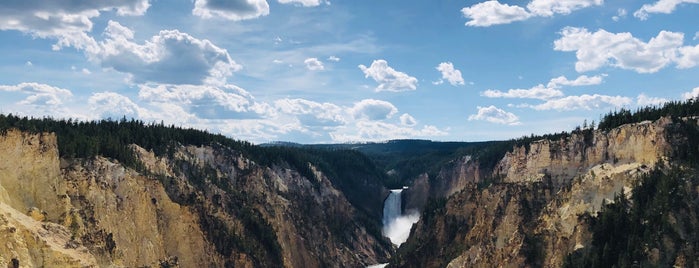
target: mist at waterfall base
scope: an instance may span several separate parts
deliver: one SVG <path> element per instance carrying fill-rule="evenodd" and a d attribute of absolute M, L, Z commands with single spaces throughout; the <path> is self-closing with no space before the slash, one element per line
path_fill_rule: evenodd
<path fill-rule="evenodd" d="M 384 204 L 383 217 L 382 221 L 383 225 L 383 229 L 382 229 L 384 236 L 388 237 L 394 245 L 399 246 L 407 240 L 412 226 L 419 220 L 420 215 L 416 210 L 405 214 L 402 213 L 402 201 L 401 194 L 404 189 L 395 189 L 391 191 Z"/>

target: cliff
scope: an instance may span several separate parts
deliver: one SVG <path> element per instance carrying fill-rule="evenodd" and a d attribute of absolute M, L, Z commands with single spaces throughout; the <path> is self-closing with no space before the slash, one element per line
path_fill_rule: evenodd
<path fill-rule="evenodd" d="M 127 166 L 114 159 L 98 156 L 87 158 L 60 158 L 56 135 L 49 133 L 29 133 L 10 129 L 0 137 L 0 211 L 0 266 L 98 267 L 113 266 L 133 267 L 154 266 L 210 267 L 355 267 L 384 262 L 390 257 L 391 246 L 333 184 L 324 173 L 309 163 L 313 176 L 304 176 L 291 166 L 282 163 L 268 166 L 259 165 L 232 148 L 215 144 L 209 146 L 171 145 L 166 154 L 158 155 L 135 144 L 129 145 L 141 166 L 135 167 Z"/>
<path fill-rule="evenodd" d="M 666 138 L 665 128 L 671 123 L 671 119 L 666 117 L 653 122 L 649 121 L 624 125 L 609 131 L 597 131 L 587 130 L 575 132 L 568 137 L 558 140 L 542 140 L 534 142 L 527 146 L 518 147 L 507 153 L 495 168 L 493 176 L 501 176 L 503 182 L 513 182 L 540 181 L 545 178 L 550 179 L 556 185 L 567 185 L 572 178 L 589 170 L 593 167 L 605 163 L 616 165 L 635 163 L 653 165 L 669 152 L 669 144 Z"/>
<path fill-rule="evenodd" d="M 427 202 L 421 219 L 414 228 L 408 241 L 400 249 L 390 266 L 407 267 L 560 267 L 576 256 L 593 250 L 599 224 L 598 215 L 621 194 L 633 201 L 633 193 L 641 183 L 640 178 L 659 169 L 671 172 L 667 165 L 678 166 L 688 175 L 676 184 L 682 186 L 670 192 L 682 192 L 679 203 L 688 204 L 666 211 L 670 215 L 666 224 L 671 229 L 670 234 L 652 241 L 665 241 L 665 247 L 661 245 L 654 249 L 651 243 L 647 244 L 646 252 L 656 252 L 660 249 L 673 248 L 653 259 L 640 259 L 636 262 L 659 266 L 661 257 L 678 256 L 678 262 L 671 258 L 666 265 L 699 264 L 697 256 L 676 253 L 685 250 L 689 252 L 698 240 L 681 234 L 697 227 L 697 207 L 694 200 L 699 194 L 699 180 L 685 160 L 678 158 L 678 148 L 693 148 L 689 141 L 696 138 L 681 130 L 688 121 L 696 122 L 696 118 L 674 121 L 669 118 L 624 125 L 606 131 L 596 130 L 580 130 L 556 140 L 545 139 L 514 147 L 502 157 L 491 171 L 457 168 L 461 165 L 447 165 L 442 173 L 452 175 L 434 179 L 418 178 L 415 183 L 416 189 L 435 189 L 446 183 L 457 186 L 458 192 L 450 191 L 432 192 L 434 198 Z M 489 184 L 477 184 L 478 180 L 489 179 Z M 696 129 L 696 123 L 689 122 L 690 129 Z M 459 172 L 476 172 L 471 175 Z M 682 213 L 688 209 L 694 213 Z"/>

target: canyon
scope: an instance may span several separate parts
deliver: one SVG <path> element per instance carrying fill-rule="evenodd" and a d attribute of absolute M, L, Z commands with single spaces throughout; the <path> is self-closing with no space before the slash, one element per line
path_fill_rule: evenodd
<path fill-rule="evenodd" d="M 434 154 L 435 143 L 408 141 L 401 143 L 364 145 L 375 153 L 363 151 L 359 145 L 335 145 L 331 148 L 308 148 L 301 146 L 255 146 L 204 135 L 203 142 L 170 141 L 165 145 L 126 140 L 121 151 L 87 150 L 79 144 L 68 147 L 65 132 L 32 130 L 21 126 L 4 129 L 0 138 L 0 267 L 115 267 L 363 267 L 383 263 L 390 267 L 562 267 L 594 255 L 601 241 L 598 234 L 615 203 L 641 204 L 640 192 L 652 177 L 679 174 L 666 191 L 677 199 L 662 218 L 663 232 L 645 244 L 638 263 L 656 265 L 699 266 L 699 256 L 693 253 L 699 242 L 693 230 L 699 227 L 699 183 L 693 160 L 699 150 L 695 135 L 699 130 L 696 117 L 667 117 L 624 124 L 605 129 L 584 128 L 560 135 L 490 143 L 442 145 L 444 154 Z M 432 163 L 423 171 L 405 171 L 421 160 L 402 156 L 406 161 L 379 165 L 394 156 L 383 154 L 391 145 L 404 147 L 425 146 Z M 104 126 L 133 130 L 128 137 L 159 130 L 181 133 L 173 127 L 103 121 Z M 403 220 L 400 235 L 390 225 L 398 219 Z M 403 189 L 389 190 L 396 180 L 405 185 Z M 85 157 L 65 152 L 92 152 Z"/>

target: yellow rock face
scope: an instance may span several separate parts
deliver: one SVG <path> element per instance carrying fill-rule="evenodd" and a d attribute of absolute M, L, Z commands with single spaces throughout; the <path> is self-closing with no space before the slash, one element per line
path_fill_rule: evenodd
<path fill-rule="evenodd" d="M 6 267 L 16 261 L 23 267 L 46 267 L 135 266 L 155 265 L 171 256 L 178 256 L 178 263 L 186 267 L 202 267 L 221 263 L 211 254 L 213 250 L 206 242 L 193 213 L 170 200 L 159 182 L 149 179 L 103 157 L 88 161 L 65 161 L 61 170 L 55 134 L 30 134 L 9 130 L 6 135 L 0 137 L 0 189 L 0 267 Z M 93 237 L 96 241 L 109 240 L 107 247 L 99 244 L 86 248 L 79 237 Z M 79 213 L 90 214 L 92 222 L 84 222 Z"/>
<path fill-rule="evenodd" d="M 261 262 L 255 254 L 268 249 L 255 244 L 261 231 L 252 229 L 250 221 L 257 220 L 257 228 L 271 228 L 278 244 L 279 264 L 288 267 L 319 267 L 339 263 L 351 266 L 362 266 L 366 263 L 378 263 L 387 259 L 389 247 L 377 249 L 378 240 L 354 220 L 355 209 L 322 172 L 311 166 L 315 176 L 309 179 L 289 168 L 260 166 L 227 148 L 176 146 L 171 155 L 162 157 L 135 145 L 129 145 L 143 165 L 143 170 L 137 171 L 113 160 L 99 156 L 89 159 L 60 159 L 55 134 L 31 134 L 9 130 L 0 140 L 0 202 L 0 268 L 18 264 L 22 267 L 157 267 L 164 263 L 184 267 L 253 267 Z M 220 188 L 206 176 L 211 175 L 217 183 L 233 185 L 239 196 L 233 200 L 233 191 Z M 222 237 L 224 243 L 238 243 L 237 247 L 224 248 L 213 240 Z M 337 234 L 341 231 L 353 239 L 336 236 L 329 227 L 331 222 Z M 248 210 L 236 211 L 225 207 L 243 207 Z M 196 173 L 198 169 L 206 171 L 207 175 Z M 212 238 L 212 234 L 228 235 Z"/>
<path fill-rule="evenodd" d="M 630 163 L 638 163 L 652 166 L 664 155 L 669 146 L 665 138 L 665 127 L 670 123 L 669 119 L 665 118 L 652 122 L 648 121 L 634 124 L 623 125 L 608 132 L 595 131 L 586 139 L 585 135 L 580 133 L 573 134 L 568 138 L 555 141 L 543 140 L 531 143 L 530 148 L 518 147 L 512 152 L 508 152 L 503 159 L 496 167 L 494 173 L 503 176 L 505 182 L 527 182 L 540 181 L 546 176 L 550 176 L 554 183 L 559 185 L 569 182 L 577 175 L 585 172 L 594 166 L 604 163 L 609 163 L 614 165 Z"/>
<path fill-rule="evenodd" d="M 0 201 L 9 205 L 19 211 L 28 212 L 33 208 L 39 209 L 39 213 L 44 213 L 47 220 L 54 221 L 60 221 L 62 216 L 68 209 L 70 202 L 65 195 L 65 187 L 61 179 L 58 152 L 55 134 L 29 134 L 11 130 L 5 135 L 0 137 L 0 187 Z"/>

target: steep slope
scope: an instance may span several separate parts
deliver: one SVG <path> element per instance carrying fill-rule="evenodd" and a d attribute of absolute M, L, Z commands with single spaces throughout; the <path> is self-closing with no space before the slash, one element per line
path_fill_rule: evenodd
<path fill-rule="evenodd" d="M 36 134 L 8 129 L 0 137 L 0 219 L 0 265 L 81 267 L 88 266 L 164 266 L 201 267 L 354 267 L 383 262 L 390 256 L 391 246 L 368 216 L 349 202 L 323 171 L 308 162 L 302 171 L 284 161 L 277 161 L 269 165 L 260 165 L 233 148 L 215 143 L 208 145 L 182 145 L 173 143 L 159 155 L 133 143 L 120 153 L 132 151 L 135 161 L 127 165 L 115 159 L 98 155 L 86 158 L 60 157 L 58 136 L 40 131 Z"/>
<path fill-rule="evenodd" d="M 624 125 L 608 130 L 580 130 L 556 140 L 545 139 L 515 147 L 500 160 L 489 175 L 479 177 L 489 179 L 491 184 L 477 184 L 474 178 L 458 186 L 463 189 L 447 199 L 433 199 L 425 206 L 422 218 L 415 228 L 408 242 L 401 247 L 391 266 L 412 267 L 560 267 L 565 261 L 583 263 L 583 259 L 567 257 L 572 253 L 591 247 L 593 233 L 590 226 L 592 221 L 585 219 L 584 214 L 593 218 L 620 194 L 633 200 L 632 193 L 643 175 L 655 170 L 658 163 L 670 162 L 674 165 L 686 165 L 687 148 L 699 150 L 691 141 L 697 130 L 696 118 L 674 119 L 667 118 Z M 678 222 L 696 223 L 696 214 L 674 214 Z M 699 190 L 696 180 L 689 180 L 689 192 L 695 197 Z M 690 198 L 688 209 L 696 211 L 699 206 Z M 480 174 L 489 174 L 481 169 Z M 697 240 L 688 239 L 692 244 Z M 687 263 L 698 262 L 690 259 Z"/>

